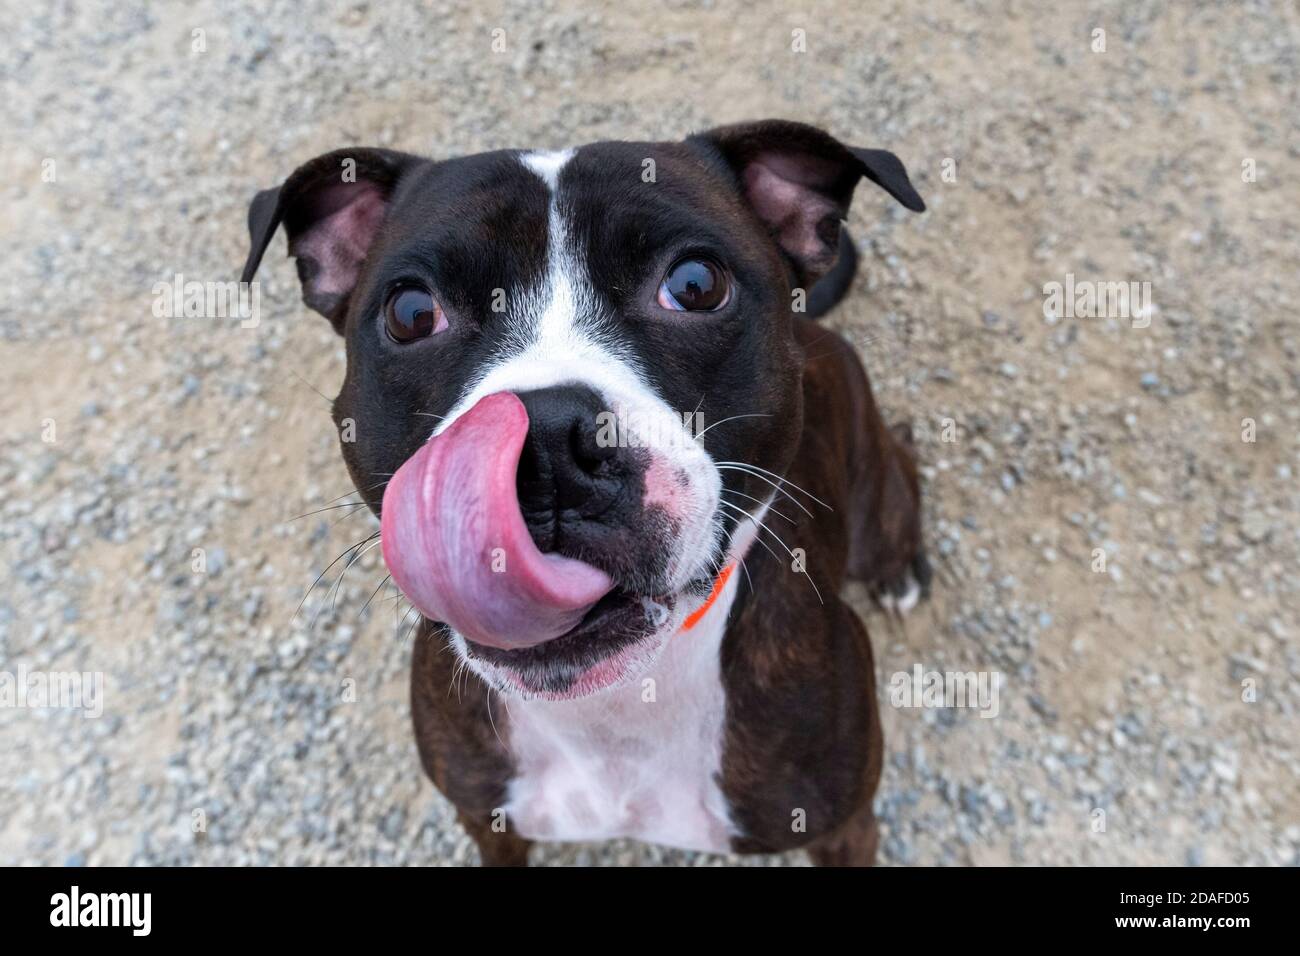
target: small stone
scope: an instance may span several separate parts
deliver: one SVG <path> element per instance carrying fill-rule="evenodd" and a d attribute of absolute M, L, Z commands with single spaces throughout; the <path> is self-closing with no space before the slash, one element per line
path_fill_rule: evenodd
<path fill-rule="evenodd" d="M 1243 516 L 1240 523 L 1240 531 L 1243 538 L 1252 543 L 1258 544 L 1267 538 L 1271 529 L 1270 523 L 1266 515 L 1258 511 L 1250 511 Z"/>

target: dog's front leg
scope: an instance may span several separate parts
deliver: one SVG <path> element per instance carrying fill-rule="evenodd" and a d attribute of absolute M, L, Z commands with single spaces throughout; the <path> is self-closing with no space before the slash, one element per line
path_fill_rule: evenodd
<path fill-rule="evenodd" d="M 419 627 L 412 654 L 411 707 L 417 747 L 426 775 L 456 808 L 459 821 L 478 846 L 483 866 L 526 866 L 530 842 L 513 830 L 505 812 L 506 791 L 514 769 L 502 735 L 507 730 L 501 703 L 492 704 L 494 693 L 473 674 L 458 670 L 441 628 L 425 620 Z"/>
<path fill-rule="evenodd" d="M 879 840 L 879 828 L 869 800 L 855 814 L 833 833 L 807 848 L 812 861 L 818 866 L 873 866 L 877 855 Z"/>
<path fill-rule="evenodd" d="M 495 820 L 461 810 L 458 814 L 458 819 L 464 828 L 474 840 L 478 848 L 483 866 L 528 866 L 527 854 L 533 842 L 520 836 L 508 828 L 502 829 L 500 823 L 493 824 Z"/>

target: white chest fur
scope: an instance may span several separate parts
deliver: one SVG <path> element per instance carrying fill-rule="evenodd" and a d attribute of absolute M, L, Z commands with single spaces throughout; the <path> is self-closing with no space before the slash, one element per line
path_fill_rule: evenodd
<path fill-rule="evenodd" d="M 518 773 L 510 782 L 506 810 L 515 828 L 525 837 L 547 841 L 589 841 L 623 837 L 687 849 L 726 852 L 734 829 L 718 783 L 725 709 L 719 654 L 727 615 L 740 575 L 734 573 L 706 616 L 691 630 L 675 634 L 654 666 L 632 683 L 574 701 L 510 701 L 510 746 Z"/>

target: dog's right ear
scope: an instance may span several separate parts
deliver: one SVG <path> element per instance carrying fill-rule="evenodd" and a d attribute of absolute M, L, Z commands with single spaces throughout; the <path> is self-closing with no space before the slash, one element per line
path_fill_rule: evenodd
<path fill-rule="evenodd" d="M 252 281 L 266 249 L 281 222 L 286 226 L 289 254 L 296 259 L 304 303 L 328 318 L 342 335 L 348 300 L 385 215 L 392 192 L 406 170 L 423 161 L 411 155 L 382 149 L 354 148 L 339 150 L 317 157 L 299 167 L 281 186 L 257 193 L 249 209 L 250 248 L 240 281 Z"/>
<path fill-rule="evenodd" d="M 784 120 L 766 120 L 719 127 L 687 139 L 711 147 L 731 168 L 742 196 L 787 256 L 801 285 L 813 286 L 833 265 L 848 241 L 841 241 L 842 221 L 846 218 L 857 183 L 864 178 L 878 185 L 906 208 L 920 213 L 926 206 L 913 186 L 902 162 L 890 151 L 849 147 L 815 126 Z"/>

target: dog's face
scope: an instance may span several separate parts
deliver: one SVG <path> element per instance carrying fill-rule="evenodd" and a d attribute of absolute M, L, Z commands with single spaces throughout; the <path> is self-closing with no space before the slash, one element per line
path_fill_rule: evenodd
<path fill-rule="evenodd" d="M 677 143 L 601 143 L 563 152 L 503 151 L 437 162 L 379 150 L 341 150 L 302 166 L 282 187 L 259 195 L 249 217 L 254 247 L 243 277 L 248 281 L 278 224 L 286 224 L 308 304 L 327 315 L 347 341 L 347 375 L 334 407 L 345 459 L 358 489 L 382 519 L 384 554 L 396 582 L 421 613 L 448 624 L 456 651 L 490 684 L 509 693 L 557 698 L 579 696 L 634 677 L 653 659 L 756 530 L 748 515 L 761 515 L 800 440 L 802 358 L 791 327 L 804 293 L 835 260 L 840 225 L 858 178 L 868 176 L 913 209 L 921 206 L 899 162 L 885 152 L 848 149 L 822 132 L 798 124 L 771 122 L 725 128 Z"/>

